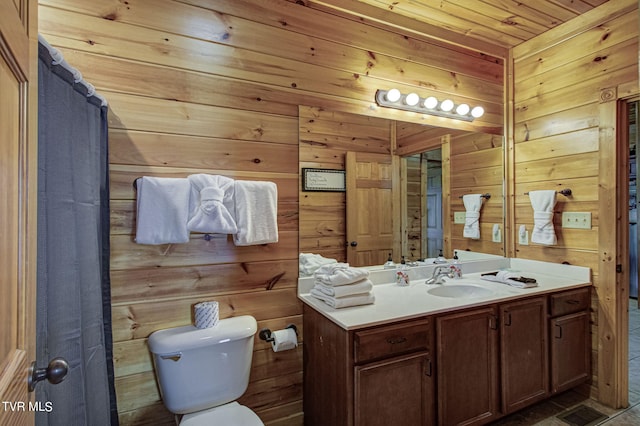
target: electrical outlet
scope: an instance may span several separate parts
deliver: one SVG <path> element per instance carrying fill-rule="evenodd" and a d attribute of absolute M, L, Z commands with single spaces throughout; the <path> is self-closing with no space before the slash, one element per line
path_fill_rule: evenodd
<path fill-rule="evenodd" d="M 563 212 L 562 215 L 562 228 L 585 229 L 591 229 L 591 212 Z"/>
<path fill-rule="evenodd" d="M 465 224 L 466 220 L 466 212 L 454 212 L 454 224 Z"/>
<path fill-rule="evenodd" d="M 493 228 L 492 237 L 492 241 L 495 242 L 499 243 L 502 241 L 501 236 L 501 231 L 500 226 L 499 224 L 495 224 Z"/>

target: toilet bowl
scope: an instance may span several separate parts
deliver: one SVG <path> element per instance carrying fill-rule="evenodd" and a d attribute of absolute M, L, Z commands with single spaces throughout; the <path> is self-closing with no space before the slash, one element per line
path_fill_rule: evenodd
<path fill-rule="evenodd" d="M 156 375 L 164 404 L 171 412 L 184 415 L 179 425 L 193 426 L 200 425 L 226 425 L 263 426 L 262 421 L 252 410 L 236 401 L 246 390 L 249 382 L 254 338 L 257 328 L 256 320 L 251 315 L 221 319 L 215 327 L 199 329 L 192 325 L 156 331 L 149 336 L 148 344 L 153 357 Z"/>

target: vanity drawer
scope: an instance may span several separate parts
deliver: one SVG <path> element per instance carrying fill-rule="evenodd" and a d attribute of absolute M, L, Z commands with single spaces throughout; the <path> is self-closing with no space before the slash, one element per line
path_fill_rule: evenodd
<path fill-rule="evenodd" d="M 409 352 L 431 350 L 432 327 L 432 323 L 430 319 L 423 319 L 425 320 L 414 321 L 406 323 L 378 327 L 374 329 L 359 331 L 354 332 L 354 363 L 361 363 Z"/>
<path fill-rule="evenodd" d="M 560 316 L 586 310 L 590 307 L 590 288 L 582 288 L 577 290 L 567 291 L 550 295 L 550 308 L 552 317 Z"/>

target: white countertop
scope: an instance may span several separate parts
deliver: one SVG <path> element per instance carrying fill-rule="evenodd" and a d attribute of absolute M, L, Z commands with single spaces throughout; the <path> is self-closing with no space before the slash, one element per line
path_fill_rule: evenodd
<path fill-rule="evenodd" d="M 345 330 L 350 330 L 450 311 L 516 299 L 524 297 L 591 285 L 591 273 L 589 268 L 528 260 L 501 258 L 497 259 L 463 262 L 459 264 L 463 272 L 463 278 L 446 279 L 444 284 L 425 285 L 425 279 L 431 276 L 434 266 L 410 267 L 410 285 L 405 287 L 395 284 L 393 271 L 375 270 L 370 273 L 370 278 L 374 284 L 375 304 L 335 309 L 310 295 L 309 291 L 313 285 L 313 278 L 300 278 L 298 296 L 306 304 L 312 307 Z M 508 269 L 522 276 L 536 279 L 538 287 L 521 289 L 504 284 L 480 279 L 480 273 Z M 470 298 L 434 296 L 427 291 L 431 288 L 457 284 L 469 284 L 483 287 L 492 291 L 489 295 Z"/>

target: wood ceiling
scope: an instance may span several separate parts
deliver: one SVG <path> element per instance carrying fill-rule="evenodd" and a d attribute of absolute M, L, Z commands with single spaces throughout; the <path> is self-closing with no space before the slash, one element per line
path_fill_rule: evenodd
<path fill-rule="evenodd" d="M 313 3 L 368 19 L 414 32 L 420 32 L 491 54 L 502 56 L 511 48 L 544 32 L 608 2 L 608 0 L 308 0 L 304 3 Z"/>

